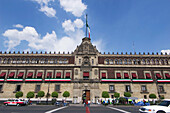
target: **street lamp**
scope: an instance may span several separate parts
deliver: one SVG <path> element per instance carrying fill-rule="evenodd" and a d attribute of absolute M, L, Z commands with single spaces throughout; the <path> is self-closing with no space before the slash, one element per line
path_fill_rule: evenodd
<path fill-rule="evenodd" d="M 50 83 L 51 73 L 49 73 L 49 81 L 47 94 L 46 97 L 47 95 L 47 105 L 48 103 L 48 97 L 50 96 L 49 91 Z"/>

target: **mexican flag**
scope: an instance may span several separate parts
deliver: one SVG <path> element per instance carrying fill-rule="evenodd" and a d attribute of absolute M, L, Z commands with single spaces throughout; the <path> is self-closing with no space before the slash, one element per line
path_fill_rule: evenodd
<path fill-rule="evenodd" d="M 90 28 L 87 22 L 86 21 L 86 26 L 88 30 L 88 33 L 90 39 Z"/>

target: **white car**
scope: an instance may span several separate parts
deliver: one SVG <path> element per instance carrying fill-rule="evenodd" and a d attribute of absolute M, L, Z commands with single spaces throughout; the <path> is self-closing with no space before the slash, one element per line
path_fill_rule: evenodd
<path fill-rule="evenodd" d="M 5 102 L 4 103 L 5 106 L 12 105 L 21 106 L 22 105 L 26 105 L 26 101 L 23 99 L 9 99 Z"/>
<path fill-rule="evenodd" d="M 163 100 L 160 104 L 151 106 L 144 106 L 139 109 L 140 113 L 170 113 L 170 100 Z"/>

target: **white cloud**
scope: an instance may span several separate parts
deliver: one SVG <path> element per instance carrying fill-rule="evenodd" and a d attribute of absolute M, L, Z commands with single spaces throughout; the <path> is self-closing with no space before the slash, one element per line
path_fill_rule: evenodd
<path fill-rule="evenodd" d="M 87 8 L 87 4 L 86 6 L 83 2 L 82 4 L 82 0 L 59 0 L 60 2 L 61 7 L 63 7 L 63 9 L 67 12 L 71 12 L 74 16 L 79 17 L 81 17 L 83 13 Z"/>
<path fill-rule="evenodd" d="M 74 32 L 75 30 L 73 23 L 72 24 L 71 20 L 65 20 L 62 24 L 63 29 L 64 27 L 65 32 L 72 31 Z"/>
<path fill-rule="evenodd" d="M 161 51 L 164 55 L 166 52 L 169 56 L 170 54 L 170 49 L 166 50 L 161 50 Z"/>
<path fill-rule="evenodd" d="M 9 51 L 15 49 L 16 46 L 20 45 L 23 40 L 28 42 L 28 49 L 24 50 L 25 51 L 37 50 L 37 51 L 41 50 L 48 51 L 65 51 L 65 52 L 69 51 L 73 51 L 77 48 L 75 47 L 80 44 L 83 37 L 84 37 L 84 33 L 83 30 L 79 29 L 76 29 L 75 32 L 70 32 L 66 34 L 69 36 L 65 36 L 59 39 L 56 34 L 55 31 L 52 31 L 52 33 L 48 33 L 44 36 L 41 37 L 41 35 L 37 33 L 37 32 L 34 27 L 27 26 L 20 31 L 16 29 L 12 29 L 6 30 L 3 34 L 4 37 L 7 37 L 7 40 L 4 42 L 8 45 L 5 45 L 8 47 L 7 51 Z M 99 50 L 102 48 L 102 40 L 97 40 L 99 41 L 95 41 L 94 44 L 95 45 L 97 46 Z M 27 46 L 26 44 L 25 46 Z"/>
<path fill-rule="evenodd" d="M 23 25 L 19 24 L 15 24 L 17 25 L 13 25 L 13 27 L 19 28 L 23 28 Z"/>
<path fill-rule="evenodd" d="M 55 17 L 56 11 L 52 8 L 47 7 L 49 6 L 43 6 L 39 9 L 42 13 L 43 12 L 49 17 Z"/>
<path fill-rule="evenodd" d="M 47 15 L 49 17 L 57 17 L 55 16 L 56 14 L 56 10 L 54 8 L 50 7 L 49 8 L 49 3 L 52 2 L 54 2 L 54 0 L 31 0 L 36 2 L 41 5 L 40 6 L 40 7 L 39 11 L 44 12 L 46 16 Z"/>
<path fill-rule="evenodd" d="M 66 20 L 62 23 L 62 27 L 63 27 L 65 32 L 71 31 L 74 32 L 76 27 L 78 29 L 79 29 L 83 27 L 84 25 L 83 21 L 81 19 L 77 19 L 73 22 L 69 19 L 70 20 Z"/>
<path fill-rule="evenodd" d="M 81 19 L 77 19 L 74 21 L 74 25 L 78 28 L 82 28 L 84 25 L 83 21 Z"/>

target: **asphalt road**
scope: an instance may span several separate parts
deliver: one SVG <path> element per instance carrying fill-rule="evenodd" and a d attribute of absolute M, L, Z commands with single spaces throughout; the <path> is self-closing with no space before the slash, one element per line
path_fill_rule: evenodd
<path fill-rule="evenodd" d="M 32 105 L 34 106 L 18 106 L 20 107 L 14 106 L 10 106 L 4 107 L 6 106 L 0 106 L 0 113 L 139 113 L 138 108 L 139 110 L 139 107 L 131 106 L 107 106 L 109 107 L 101 106 L 91 106 L 88 108 L 81 106 L 73 106 L 61 107 L 41 105 L 42 106 L 36 106 Z"/>

